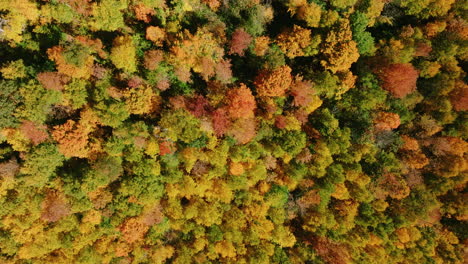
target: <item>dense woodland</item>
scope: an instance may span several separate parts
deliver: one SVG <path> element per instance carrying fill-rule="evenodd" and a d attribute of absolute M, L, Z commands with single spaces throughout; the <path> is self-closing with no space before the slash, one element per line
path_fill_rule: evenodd
<path fill-rule="evenodd" d="M 468 0 L 0 0 L 0 263 L 37 264 L 235 263 L 330 264 L 442 264 L 463 263 L 468 242 L 468 162 L 468 89 L 466 72 L 468 55 Z"/>

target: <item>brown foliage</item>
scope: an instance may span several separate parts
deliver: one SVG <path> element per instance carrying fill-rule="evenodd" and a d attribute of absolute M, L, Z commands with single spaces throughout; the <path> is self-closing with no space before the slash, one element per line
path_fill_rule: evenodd
<path fill-rule="evenodd" d="M 229 135 L 235 138 L 238 143 L 241 144 L 245 144 L 252 140 L 255 137 L 256 133 L 256 123 L 254 118 L 251 118 L 247 119 L 239 119 L 232 124 L 227 133 Z"/>
<path fill-rule="evenodd" d="M 237 54 L 240 56 L 244 56 L 244 50 L 247 49 L 250 44 L 252 40 L 252 37 L 246 32 L 242 28 L 238 28 L 233 32 L 231 41 L 229 54 Z"/>
<path fill-rule="evenodd" d="M 174 72 L 175 76 L 182 82 L 190 82 L 191 80 L 191 75 L 190 68 L 189 68 L 185 66 L 177 66 L 176 68 L 175 66 Z"/>
<path fill-rule="evenodd" d="M 63 194 L 55 190 L 50 190 L 44 200 L 42 204 L 42 210 L 41 219 L 47 221 L 51 222 L 55 222 L 61 219 L 61 218 L 70 214 L 70 208 Z"/>
<path fill-rule="evenodd" d="M 37 145 L 46 140 L 49 136 L 47 132 L 47 127 L 44 125 L 38 125 L 31 121 L 23 121 L 20 127 L 21 132 L 35 145 Z"/>
<path fill-rule="evenodd" d="M 160 62 L 163 61 L 164 52 L 161 50 L 149 50 L 145 52 L 144 59 L 144 65 L 146 69 L 151 70 L 155 70 Z"/>
<path fill-rule="evenodd" d="M 181 109 L 182 109 L 186 108 L 186 98 L 183 96 L 180 95 L 176 96 L 169 98 L 170 105 L 174 110 Z"/>
<path fill-rule="evenodd" d="M 406 63 L 398 63 L 396 64 L 391 64 L 383 68 L 377 73 L 382 82 L 383 88 L 391 93 L 394 97 L 401 98 L 405 97 L 407 94 L 411 93 L 416 90 L 416 82 L 419 74 L 412 64 Z"/>
<path fill-rule="evenodd" d="M 350 258 L 351 260 L 350 254 L 344 246 L 334 242 L 324 237 L 316 237 L 313 242 L 312 245 L 314 249 L 320 257 L 328 263 L 333 264 L 346 264 L 350 263 Z"/>
<path fill-rule="evenodd" d="M 418 186 L 419 186 L 424 183 L 424 180 L 422 175 L 420 171 L 418 170 L 413 170 L 406 174 L 405 176 L 405 180 L 410 188 L 412 188 Z"/>
<path fill-rule="evenodd" d="M 123 97 L 123 94 L 121 90 L 116 87 L 112 86 L 106 89 L 106 90 L 109 96 L 115 99 L 119 99 Z"/>
<path fill-rule="evenodd" d="M 416 46 L 416 48 L 414 56 L 420 56 L 425 57 L 429 56 L 430 52 L 432 51 L 432 47 L 425 43 L 418 43 Z"/>
<path fill-rule="evenodd" d="M 400 148 L 399 152 L 402 160 L 404 164 L 410 168 L 420 169 L 427 165 L 429 162 L 428 158 L 424 154 L 421 150 L 418 141 L 415 139 L 404 135 L 401 137 L 404 143 L 402 147 Z"/>
<path fill-rule="evenodd" d="M 287 127 L 288 123 L 288 121 L 286 117 L 282 115 L 278 115 L 280 116 L 276 116 L 275 121 L 275 126 L 280 129 L 283 129 Z"/>
<path fill-rule="evenodd" d="M 266 156 L 264 159 L 265 166 L 268 170 L 272 170 L 276 168 L 277 164 L 277 159 L 275 157 L 271 156 Z"/>
<path fill-rule="evenodd" d="M 453 107 L 456 111 L 467 111 L 468 109 L 468 85 L 463 82 L 457 82 L 457 87 L 450 95 L 450 100 Z"/>
<path fill-rule="evenodd" d="M 171 84 L 169 79 L 168 78 L 164 78 L 160 80 L 159 80 L 157 84 L 156 83 L 156 87 L 161 91 L 164 91 L 168 89 L 169 89 Z"/>
<path fill-rule="evenodd" d="M 462 39 L 463 40 L 468 40 L 468 23 L 465 19 L 459 18 L 455 19 L 455 18 L 449 21 L 448 29 L 449 31 L 454 33 L 457 34 L 458 38 Z"/>
<path fill-rule="evenodd" d="M 258 96 L 268 96 L 272 97 L 277 96 L 284 96 L 286 91 L 289 87 L 292 81 L 291 70 L 290 66 L 282 66 L 273 70 L 269 70 L 265 69 L 261 70 L 256 77 L 254 83 L 257 89 Z"/>
<path fill-rule="evenodd" d="M 88 195 L 95 209 L 103 209 L 107 204 L 111 202 L 113 197 L 112 193 L 108 190 L 104 188 L 99 188 L 94 191 L 88 193 Z"/>
<path fill-rule="evenodd" d="M 309 112 L 304 110 L 305 109 L 300 109 L 293 111 L 292 114 L 300 123 L 302 125 L 306 124 L 308 121 Z"/>
<path fill-rule="evenodd" d="M 301 198 L 297 200 L 297 203 L 302 213 L 303 213 L 309 208 L 320 203 L 321 199 L 320 194 L 319 196 L 318 190 L 311 190 L 307 192 L 301 197 Z"/>
<path fill-rule="evenodd" d="M 447 155 L 433 159 L 431 163 L 432 167 L 431 168 L 434 173 L 438 175 L 446 178 L 455 177 L 466 172 L 468 169 L 468 163 L 465 157 L 454 155 Z"/>
<path fill-rule="evenodd" d="M 378 182 L 378 188 L 376 192 L 376 196 L 382 198 L 386 196 L 390 196 L 392 198 L 400 200 L 408 196 L 410 192 L 410 190 L 403 178 L 399 175 L 391 173 L 387 173 L 382 175 Z"/>
<path fill-rule="evenodd" d="M 98 65 L 94 65 L 92 71 L 92 76 L 93 76 L 98 79 L 100 79 L 104 78 L 107 72 L 107 69 L 103 67 Z"/>
<path fill-rule="evenodd" d="M 309 149 L 308 148 L 304 148 L 296 157 L 296 161 L 300 162 L 301 163 L 307 163 L 311 161 L 313 157 Z"/>
<path fill-rule="evenodd" d="M 227 109 L 228 113 L 231 118 L 252 118 L 254 115 L 254 111 L 256 107 L 256 103 L 255 99 L 250 90 L 247 86 L 241 83 L 239 88 L 233 89 L 228 92 L 227 97 L 228 104 Z"/>
<path fill-rule="evenodd" d="M 129 88 L 136 88 L 144 83 L 144 80 L 138 76 L 135 76 L 130 79 L 129 79 L 127 84 Z"/>
<path fill-rule="evenodd" d="M 63 3 L 75 10 L 78 13 L 82 15 L 89 16 L 92 12 L 92 7 L 90 4 L 91 0 L 58 0 L 59 3 Z"/>
<path fill-rule="evenodd" d="M 0 178 L 7 179 L 7 178 L 12 179 L 19 171 L 20 167 L 18 164 L 16 159 L 14 158 L 13 158 L 8 161 L 0 163 Z"/>
<path fill-rule="evenodd" d="M 161 223 L 163 221 L 164 217 L 162 210 L 163 209 L 159 203 L 158 203 L 145 212 L 143 214 L 141 220 L 142 223 L 148 226 L 152 226 L 152 225 Z"/>
<path fill-rule="evenodd" d="M 223 83 L 227 83 L 232 77 L 231 63 L 229 59 L 224 59 L 215 65 L 215 71 L 217 80 L 221 81 Z"/>
<path fill-rule="evenodd" d="M 166 37 L 166 33 L 163 28 L 153 26 L 149 26 L 146 30 L 146 39 L 150 40 L 151 41 L 157 46 L 162 46 L 164 41 Z"/>
<path fill-rule="evenodd" d="M 70 81 L 70 77 L 64 75 L 57 72 L 42 72 L 37 75 L 38 80 L 45 89 L 52 90 L 61 91 L 64 89 L 64 85 L 65 85 Z"/>
<path fill-rule="evenodd" d="M 468 151 L 468 143 L 462 139 L 457 137 L 443 136 L 445 137 L 440 137 L 432 139 L 425 144 L 430 144 L 433 152 L 436 156 L 453 155 L 461 157 Z"/>
<path fill-rule="evenodd" d="M 199 161 L 196 161 L 191 171 L 191 174 L 197 177 L 203 176 L 209 172 L 211 168 L 209 163 L 207 162 L 202 161 L 198 160 Z"/>
<path fill-rule="evenodd" d="M 210 7 L 213 11 L 215 11 L 221 6 L 221 2 L 218 0 L 202 0 L 202 3 L 204 3 Z"/>
<path fill-rule="evenodd" d="M 200 66 L 201 68 L 200 74 L 205 81 L 207 81 L 212 77 L 215 75 L 215 71 L 216 63 L 211 59 L 207 57 L 202 57 L 201 60 Z"/>

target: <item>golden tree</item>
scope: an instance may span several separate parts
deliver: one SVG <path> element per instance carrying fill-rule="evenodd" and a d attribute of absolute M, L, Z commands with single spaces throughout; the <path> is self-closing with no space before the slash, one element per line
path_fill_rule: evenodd
<path fill-rule="evenodd" d="M 264 69 L 259 72 L 256 77 L 254 81 L 257 91 L 258 95 L 261 96 L 271 97 L 284 96 L 290 85 L 292 81 L 291 70 L 290 66 L 282 66 L 272 70 Z"/>
<path fill-rule="evenodd" d="M 310 45 L 311 39 L 311 30 L 300 27 L 301 26 L 294 25 L 293 29 L 289 29 L 280 34 L 277 38 L 277 43 L 280 48 L 285 54 L 288 58 L 294 58 L 298 56 L 304 56 L 304 49 Z"/>
<path fill-rule="evenodd" d="M 338 26 L 328 33 L 325 40 L 321 50 L 325 58 L 321 63 L 325 68 L 335 73 L 341 71 L 345 71 L 349 69 L 353 63 L 357 61 L 359 57 L 359 54 L 356 42 L 352 38 L 352 34 L 351 29 L 349 24 L 349 20 L 343 20 Z"/>

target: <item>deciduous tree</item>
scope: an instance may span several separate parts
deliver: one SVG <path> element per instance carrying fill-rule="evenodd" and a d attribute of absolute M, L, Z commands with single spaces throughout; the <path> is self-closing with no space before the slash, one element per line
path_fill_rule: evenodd
<path fill-rule="evenodd" d="M 400 63 L 398 64 L 391 64 L 382 68 L 377 73 L 382 82 L 383 88 L 391 93 L 395 97 L 402 98 L 416 90 L 416 83 L 418 76 L 418 72 L 411 64 L 407 63 Z"/>
<path fill-rule="evenodd" d="M 349 69 L 353 63 L 357 61 L 359 57 L 359 54 L 356 42 L 352 38 L 352 32 L 348 20 L 344 20 L 339 26 L 334 28 L 333 30 L 328 33 L 322 45 L 321 51 L 324 56 L 324 60 L 321 61 L 321 64 L 327 69 L 335 73 L 341 71 L 345 71 Z"/>
<path fill-rule="evenodd" d="M 290 66 L 282 66 L 272 70 L 262 69 L 257 75 L 254 82 L 259 96 L 274 97 L 279 97 L 284 96 L 290 85 L 292 81 L 291 70 Z"/>
<path fill-rule="evenodd" d="M 246 32 L 241 28 L 237 28 L 233 33 L 231 38 L 230 49 L 229 54 L 236 54 L 240 56 L 244 56 L 245 48 L 246 50 L 252 41 L 252 37 Z"/>

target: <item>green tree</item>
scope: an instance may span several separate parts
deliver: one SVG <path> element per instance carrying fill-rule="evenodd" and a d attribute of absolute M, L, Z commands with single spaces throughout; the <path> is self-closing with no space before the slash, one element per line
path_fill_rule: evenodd
<path fill-rule="evenodd" d="M 63 155 L 59 153 L 58 149 L 55 145 L 48 143 L 43 143 L 33 148 L 31 152 L 25 157 L 25 162 L 21 168 L 20 173 L 24 176 L 21 178 L 27 186 L 32 186 L 40 188 L 45 186 L 50 183 L 50 179 L 55 176 L 56 171 L 58 167 L 60 167 L 65 159 Z"/>

